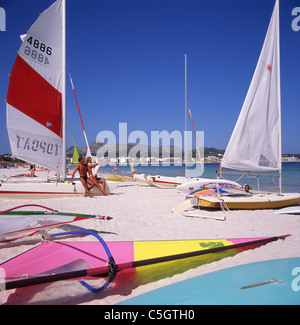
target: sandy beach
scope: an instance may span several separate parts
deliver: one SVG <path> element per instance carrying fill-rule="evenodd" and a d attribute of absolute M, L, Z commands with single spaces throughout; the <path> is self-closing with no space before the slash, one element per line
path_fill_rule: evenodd
<path fill-rule="evenodd" d="M 233 257 L 227 257 L 215 262 L 203 265 L 194 269 L 190 269 L 181 274 L 173 274 L 169 277 L 156 280 L 135 281 L 119 275 L 104 292 L 96 293 L 90 292 L 77 281 L 66 281 L 20 289 L 0 292 L 0 304 L 7 304 L 11 305 L 24 304 L 37 305 L 41 304 L 92 305 L 113 305 L 125 300 L 160 287 L 202 274 L 237 265 L 266 260 L 300 256 L 299 250 L 300 244 L 300 218 L 296 215 L 275 215 L 273 210 L 237 211 L 204 211 L 206 215 L 226 216 L 226 221 L 185 217 L 178 213 L 172 213 L 170 209 L 184 201 L 185 194 L 174 189 L 161 189 L 144 185 L 134 181 L 121 181 L 118 187 L 111 196 L 100 196 L 93 198 L 86 197 L 34 200 L 0 201 L 0 211 L 24 204 L 39 204 L 63 212 L 68 212 L 111 216 L 113 220 L 95 220 L 81 221 L 51 229 L 49 233 L 72 230 L 85 229 L 97 231 L 105 241 L 168 240 L 191 239 L 258 237 L 283 235 L 288 234 L 293 235 L 284 240 L 279 240 L 253 250 L 249 250 L 239 253 Z M 9 243 L 0 243 L 0 259 L 1 263 L 23 252 L 40 243 L 41 239 L 39 234 Z M 92 236 L 73 236 L 63 240 L 82 241 L 94 241 Z M 21 170 L 1 170 L 0 174 L 5 175 L 17 174 Z M 101 286 L 102 280 L 96 280 L 95 285 Z M 26 208 L 33 211 L 38 208 Z"/>

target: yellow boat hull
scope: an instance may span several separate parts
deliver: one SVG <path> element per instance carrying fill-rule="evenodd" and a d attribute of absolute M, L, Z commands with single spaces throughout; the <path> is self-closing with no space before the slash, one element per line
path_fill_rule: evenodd
<path fill-rule="evenodd" d="M 205 196 L 199 198 L 198 205 L 202 207 L 209 208 L 220 209 L 222 203 L 229 209 L 249 209 L 253 210 L 258 209 L 274 209 L 286 207 L 299 204 L 300 202 L 300 194 L 296 193 L 289 193 L 280 195 L 272 193 L 273 194 L 267 193 L 269 194 L 256 194 L 241 196 L 222 196 L 220 200 L 217 196 Z"/>

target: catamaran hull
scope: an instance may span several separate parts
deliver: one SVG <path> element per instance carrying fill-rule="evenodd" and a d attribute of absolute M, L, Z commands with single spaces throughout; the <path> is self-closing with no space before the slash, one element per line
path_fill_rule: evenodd
<path fill-rule="evenodd" d="M 217 209 L 221 209 L 221 204 L 225 204 L 226 207 L 232 210 L 235 209 L 249 210 L 262 209 L 274 209 L 286 207 L 298 204 L 300 203 L 300 194 L 294 193 L 290 193 L 279 195 L 273 193 L 271 194 L 257 194 L 242 196 L 222 196 L 220 200 L 218 197 L 206 196 L 199 197 L 198 204 L 201 207 Z"/>
<path fill-rule="evenodd" d="M 140 183 L 148 185 L 153 185 L 153 181 L 151 180 L 150 182 L 147 178 L 147 175 L 143 174 L 134 174 L 133 177 L 134 180 Z"/>
<path fill-rule="evenodd" d="M 189 182 L 193 179 L 189 178 L 183 177 L 174 177 L 162 176 L 158 175 L 152 176 L 148 175 L 150 176 L 147 176 L 147 181 L 153 185 L 160 188 L 166 188 L 164 189 L 171 188 L 175 188 L 178 186 L 187 182 Z"/>
<path fill-rule="evenodd" d="M 85 195 L 85 189 L 80 181 L 76 181 L 72 183 L 56 182 L 34 183 L 0 183 L 0 200 L 28 199 L 43 199 L 63 197 L 81 197 Z M 106 186 L 105 188 L 108 193 L 112 193 L 118 186 L 118 182 L 106 181 Z M 92 195 L 97 196 L 103 194 L 98 188 L 94 187 L 91 191 Z"/>
<path fill-rule="evenodd" d="M 219 185 L 222 186 L 231 187 L 234 189 L 242 189 L 241 185 L 233 181 L 222 179 L 214 179 L 198 178 L 200 179 L 191 180 L 176 187 L 179 190 L 185 192 L 190 192 L 198 189 L 204 187 L 212 185 L 215 186 Z"/>

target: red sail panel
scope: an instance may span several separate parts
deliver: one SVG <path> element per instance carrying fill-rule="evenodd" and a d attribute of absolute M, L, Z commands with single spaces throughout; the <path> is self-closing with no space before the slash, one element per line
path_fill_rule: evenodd
<path fill-rule="evenodd" d="M 62 94 L 57 90 L 29 65 L 18 55 L 16 59 L 11 73 L 8 90 L 7 99 L 8 104 L 9 104 L 49 129 L 62 138 Z"/>

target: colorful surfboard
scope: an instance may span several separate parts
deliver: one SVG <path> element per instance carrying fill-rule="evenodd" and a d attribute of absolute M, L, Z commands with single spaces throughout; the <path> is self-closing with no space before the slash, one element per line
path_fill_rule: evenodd
<path fill-rule="evenodd" d="M 97 242 L 74 242 L 46 241 L 16 257 L 2 264 L 1 267 L 6 276 L 5 288 L 9 289 L 49 282 L 93 276 L 114 278 L 115 274 L 127 269 L 136 269 L 141 278 L 146 275 L 153 281 L 171 274 L 183 272 L 190 268 L 194 268 L 206 263 L 218 260 L 227 256 L 232 256 L 243 250 L 255 248 L 273 241 L 286 238 L 288 235 L 276 237 L 230 239 L 212 239 L 161 241 L 109 242 L 102 246 Z M 154 266 L 159 267 L 163 266 L 153 271 Z"/>
<path fill-rule="evenodd" d="M 232 304 L 241 305 L 300 305 L 300 257 L 284 259 L 272 260 L 254 263 L 228 268 L 196 277 L 163 287 L 158 289 L 138 296 L 120 303 L 120 305 L 216 305 L 228 305 Z"/>

